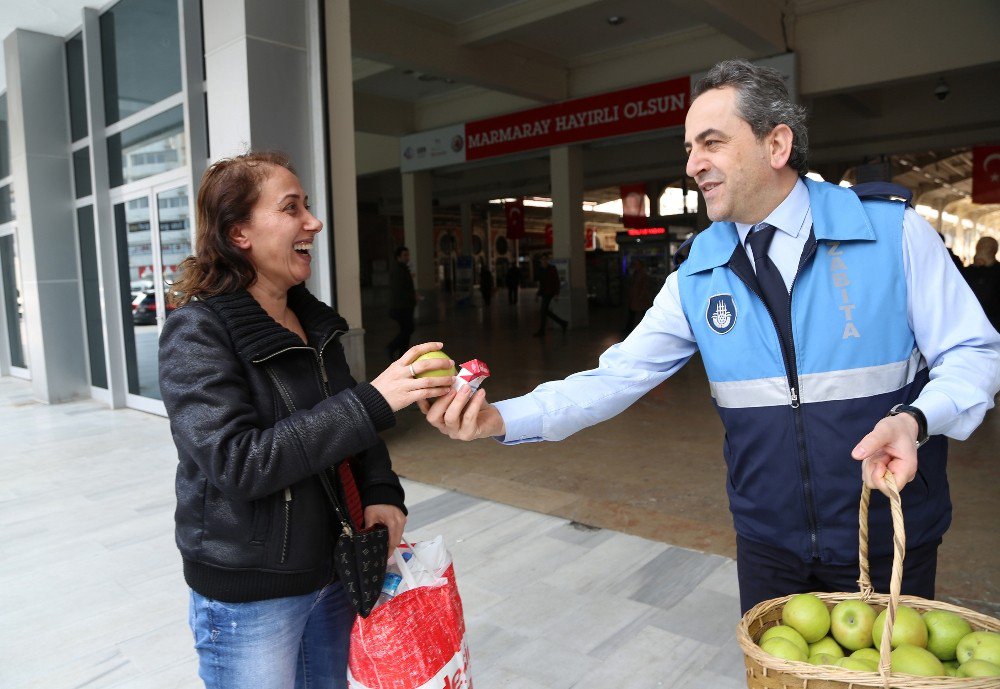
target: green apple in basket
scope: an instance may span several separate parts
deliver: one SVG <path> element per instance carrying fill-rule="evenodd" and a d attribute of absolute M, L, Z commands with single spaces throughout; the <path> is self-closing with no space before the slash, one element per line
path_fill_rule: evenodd
<path fill-rule="evenodd" d="M 806 655 L 794 642 L 782 637 L 773 637 L 761 644 L 761 649 L 771 655 L 782 659 L 804 662 L 808 659 Z"/>
<path fill-rule="evenodd" d="M 898 648 L 902 643 L 923 648 L 927 647 L 928 631 L 922 617 L 913 609 L 903 605 L 898 605 L 896 612 L 896 616 L 893 628 L 891 642 L 892 648 Z M 883 631 L 885 624 L 886 611 L 884 609 L 876 618 L 872 628 L 873 642 L 875 649 L 880 647 Z"/>
<path fill-rule="evenodd" d="M 880 662 L 880 654 L 878 650 L 868 647 L 870 648 L 865 648 L 859 649 L 851 653 L 850 657 L 859 658 L 874 663 L 877 667 Z"/>
<path fill-rule="evenodd" d="M 782 623 L 791 627 L 801 634 L 807 643 L 813 643 L 823 638 L 829 631 L 831 622 L 828 608 L 819 598 L 811 594 L 799 594 L 794 596 L 786 602 L 782 610 Z"/>
<path fill-rule="evenodd" d="M 967 635 L 960 640 L 956 648 L 957 660 L 963 665 L 970 660 L 974 659 L 986 661 L 1000 666 L 1000 633 L 985 631 L 976 631 Z"/>
<path fill-rule="evenodd" d="M 945 676 L 945 670 L 940 660 L 925 648 L 904 643 L 892 651 L 890 663 L 891 671 L 901 673 L 922 676 Z"/>
<path fill-rule="evenodd" d="M 958 661 L 953 660 L 948 661 L 943 661 L 942 665 L 944 666 L 945 672 L 947 676 L 953 677 L 957 676 L 957 672 L 959 665 Z"/>
<path fill-rule="evenodd" d="M 834 666 L 838 665 L 840 658 L 824 653 L 819 653 L 813 655 L 808 658 L 808 663 L 815 665 L 830 665 Z"/>
<path fill-rule="evenodd" d="M 840 645 L 830 636 L 826 636 L 821 639 L 809 645 L 809 654 L 812 655 L 823 653 L 831 655 L 838 659 L 844 657 L 844 652 Z"/>
<path fill-rule="evenodd" d="M 977 659 L 972 659 L 959 666 L 955 676 L 960 677 L 991 677 L 1000 676 L 1000 666 L 985 660 Z"/>
<path fill-rule="evenodd" d="M 794 643 L 799 647 L 802 652 L 808 655 L 809 651 L 808 645 L 800 634 L 792 628 L 785 625 L 777 625 L 766 630 L 759 640 L 758 645 L 763 646 L 764 642 L 771 638 L 780 637 L 785 638 Z"/>
<path fill-rule="evenodd" d="M 960 640 L 972 632 L 970 625 L 960 615 L 944 610 L 929 610 L 922 615 L 928 630 L 928 636 L 927 649 L 943 661 L 956 659 L 956 647 Z"/>
<path fill-rule="evenodd" d="M 836 664 L 840 667 L 844 669 L 865 672 L 877 672 L 877 665 L 865 659 L 853 657 L 845 657 L 839 659 Z"/>
<path fill-rule="evenodd" d="M 864 601 L 857 599 L 849 599 L 837 603 L 830 613 L 831 621 L 831 634 L 838 644 L 849 651 L 853 651 L 872 646 L 872 627 L 877 616 L 873 608 Z"/>

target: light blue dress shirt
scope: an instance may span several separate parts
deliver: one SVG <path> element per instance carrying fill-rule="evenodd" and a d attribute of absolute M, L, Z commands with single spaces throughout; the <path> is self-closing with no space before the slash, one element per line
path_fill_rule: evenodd
<path fill-rule="evenodd" d="M 930 367 L 930 380 L 913 404 L 926 414 L 930 435 L 944 434 L 961 441 L 969 436 L 994 404 L 994 398 L 1000 388 L 1000 335 L 992 327 L 975 297 L 954 264 L 937 232 L 911 208 L 904 212 L 902 247 L 909 323 L 917 345 Z M 616 416 L 679 369 L 698 349 L 682 309 L 675 270 L 667 280 L 639 325 L 626 339 L 602 353 L 597 368 L 543 384 L 524 396 L 494 403 L 504 421 L 506 433 L 501 442 L 508 444 L 562 439 L 582 429 Z M 764 220 L 780 229 L 775 234 L 768 253 L 790 289 L 811 226 L 808 190 L 800 179 L 784 201 Z M 738 233 L 743 244 L 752 226 L 737 224 Z"/>

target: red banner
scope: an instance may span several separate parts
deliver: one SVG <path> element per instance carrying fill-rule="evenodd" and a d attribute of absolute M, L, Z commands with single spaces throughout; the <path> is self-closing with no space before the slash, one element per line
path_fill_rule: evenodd
<path fill-rule="evenodd" d="M 535 149 L 682 125 L 689 105 L 690 76 L 677 79 L 591 96 L 472 122 L 465 124 L 466 161 Z"/>
<path fill-rule="evenodd" d="M 981 204 L 1000 203 L 1000 146 L 978 146 L 973 149 L 972 202 Z"/>
<path fill-rule="evenodd" d="M 625 228 L 644 228 L 647 224 L 647 218 L 645 208 L 645 185 L 641 184 L 621 185 L 620 191 L 623 208 L 622 221 Z"/>
<path fill-rule="evenodd" d="M 510 240 L 523 238 L 525 236 L 524 205 L 522 197 L 512 202 L 505 202 L 504 207 L 507 231 L 506 236 Z"/>

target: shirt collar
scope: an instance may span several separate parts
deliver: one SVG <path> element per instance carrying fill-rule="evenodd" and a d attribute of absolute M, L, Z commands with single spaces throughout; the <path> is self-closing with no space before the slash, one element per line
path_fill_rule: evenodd
<path fill-rule="evenodd" d="M 790 236 L 796 238 L 805 226 L 810 209 L 810 202 L 808 190 L 800 177 L 799 177 L 789 194 L 764 220 Z M 745 244 L 748 235 L 754 225 L 739 223 L 735 223 L 737 231 L 741 244 Z"/>

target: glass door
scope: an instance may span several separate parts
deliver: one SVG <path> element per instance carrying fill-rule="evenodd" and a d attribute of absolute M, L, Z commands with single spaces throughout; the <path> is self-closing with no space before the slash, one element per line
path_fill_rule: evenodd
<path fill-rule="evenodd" d="M 15 234 L 11 233 L 0 237 L 0 276 L 2 276 L 2 288 L 0 292 L 3 296 L 3 307 L 5 312 L 11 367 L 22 370 L 18 372 L 24 377 L 28 368 L 23 302 L 22 287 Z"/>
<path fill-rule="evenodd" d="M 123 298 L 130 302 L 123 305 L 124 320 L 123 330 L 130 407 L 162 412 L 162 405 L 149 405 L 148 400 L 161 400 L 158 378 L 158 337 L 166 318 L 173 309 L 166 299 L 180 262 L 192 252 L 188 187 L 175 186 L 153 188 L 140 195 L 124 199 L 114 206 L 114 210 Z"/>

